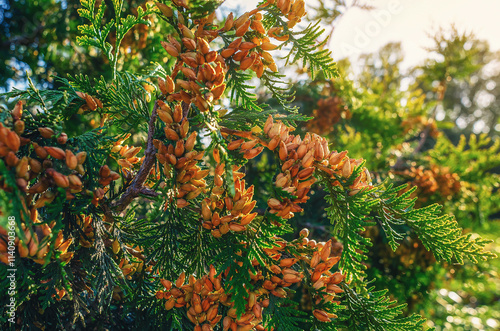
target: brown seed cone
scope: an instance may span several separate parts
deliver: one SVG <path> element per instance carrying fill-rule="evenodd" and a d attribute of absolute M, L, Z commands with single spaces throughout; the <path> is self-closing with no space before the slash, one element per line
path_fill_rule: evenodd
<path fill-rule="evenodd" d="M 67 165 L 69 169 L 73 170 L 76 169 L 76 168 L 78 164 L 78 160 L 76 156 L 70 150 L 66 150 L 65 152 L 66 156 L 65 155 L 66 161 L 66 165 Z"/>
<path fill-rule="evenodd" d="M 342 176 L 346 178 L 348 178 L 351 174 L 352 173 L 351 164 L 350 160 L 346 160 L 343 165 L 342 170 Z"/>
<path fill-rule="evenodd" d="M 168 6 L 162 3 L 156 2 L 155 3 L 156 5 L 160 10 L 164 16 L 168 17 L 169 18 L 173 16 L 173 10 Z"/>
<path fill-rule="evenodd" d="M 170 297 L 165 303 L 165 308 L 166 310 L 170 310 L 174 307 L 175 303 L 175 299 L 174 297 Z"/>
<path fill-rule="evenodd" d="M 22 178 L 26 176 L 28 170 L 28 166 L 29 162 L 27 157 L 25 156 L 17 163 L 16 168 L 16 173 L 17 177 L 21 177 Z"/>
<path fill-rule="evenodd" d="M 17 152 L 21 144 L 20 139 L 17 133 L 9 130 L 5 140 L 5 143 L 9 149 L 13 151 L 13 152 Z"/>
<path fill-rule="evenodd" d="M 52 177 L 56 185 L 60 187 L 65 188 L 69 187 L 69 181 L 68 177 L 59 173 L 55 171 L 54 171 L 52 175 Z"/>
<path fill-rule="evenodd" d="M 163 48 L 167 51 L 167 53 L 173 57 L 178 57 L 179 55 L 179 53 L 176 47 L 169 43 L 162 41 L 161 40 L 161 44 Z"/>
<path fill-rule="evenodd" d="M 195 131 L 193 132 L 192 132 L 186 141 L 185 146 L 186 151 L 190 152 L 191 151 L 192 151 L 196 142 L 197 132 Z"/>
<path fill-rule="evenodd" d="M 188 122 L 187 118 L 184 118 L 181 123 L 179 129 L 179 133 L 181 138 L 185 138 L 186 137 L 188 132 L 189 132 L 189 120 Z"/>
<path fill-rule="evenodd" d="M 163 78 L 159 77 L 158 78 L 158 86 L 162 94 L 166 95 L 169 94 L 168 90 L 166 86 L 165 80 Z"/>
<path fill-rule="evenodd" d="M 220 99 L 220 98 L 225 90 L 226 86 L 226 84 L 222 84 L 211 90 L 211 91 L 213 95 L 213 99 L 216 100 Z"/>
<path fill-rule="evenodd" d="M 246 22 L 245 22 L 238 27 L 236 31 L 235 36 L 241 37 L 242 36 L 247 32 L 250 26 L 251 22 L 252 21 L 247 18 Z"/>
<path fill-rule="evenodd" d="M 86 159 L 87 153 L 85 152 L 80 152 L 76 155 L 77 159 L 79 165 L 80 163 L 80 165 L 84 163 Z"/>
<path fill-rule="evenodd" d="M 245 70 L 249 68 L 254 64 L 256 57 L 254 56 L 247 56 L 249 57 L 245 57 L 242 61 L 241 59 L 240 68 L 241 70 Z"/>
<path fill-rule="evenodd" d="M 32 158 L 29 160 L 30 170 L 33 172 L 37 174 L 41 172 L 42 170 L 42 164 L 37 160 Z"/>
<path fill-rule="evenodd" d="M 313 309 L 313 314 L 319 321 L 324 322 L 330 322 L 331 320 L 328 316 L 328 315 L 325 311 L 317 309 L 315 309 L 314 311 Z"/>
<path fill-rule="evenodd" d="M 82 183 L 80 179 L 77 175 L 72 175 L 74 174 L 70 175 L 69 174 L 68 178 L 70 185 L 74 187 L 81 187 L 82 185 Z"/>
<path fill-rule="evenodd" d="M 57 139 L 57 142 L 62 145 L 67 143 L 68 138 L 67 134 L 63 132 L 64 133 L 61 133 Z"/>
<path fill-rule="evenodd" d="M 329 160 L 330 165 L 333 166 L 334 166 L 341 162 L 342 159 L 347 155 L 347 151 L 342 151 L 344 152 L 338 153 L 334 152 L 330 155 Z"/>
<path fill-rule="evenodd" d="M 24 132 L 25 126 L 25 125 L 24 121 L 20 120 L 17 120 L 14 124 L 14 131 L 19 135 L 20 135 Z"/>
<path fill-rule="evenodd" d="M 23 104 L 22 100 L 19 100 L 14 107 L 14 108 L 11 112 L 11 114 L 14 120 L 16 121 L 21 119 L 22 118 L 23 108 Z"/>
<path fill-rule="evenodd" d="M 223 30 L 226 31 L 226 32 L 232 29 L 234 22 L 233 13 L 231 12 L 226 19 Z"/>
<path fill-rule="evenodd" d="M 191 51 L 196 49 L 196 44 L 195 40 L 192 39 L 187 37 L 183 37 L 185 38 L 182 38 L 182 42 L 185 47 L 189 50 L 191 50 Z"/>
<path fill-rule="evenodd" d="M 166 138 L 173 141 L 176 141 L 180 139 L 178 134 L 172 129 L 168 127 L 165 127 L 164 130 Z"/>
<path fill-rule="evenodd" d="M 43 128 L 38 128 L 38 130 L 42 137 L 46 139 L 50 139 L 55 133 L 52 129 L 45 127 L 41 127 Z"/>
<path fill-rule="evenodd" d="M 66 155 L 66 153 L 62 149 L 57 147 L 45 146 L 45 149 L 49 155 L 56 159 L 63 160 L 65 159 Z"/>
<path fill-rule="evenodd" d="M 102 178 L 107 178 L 109 176 L 111 171 L 107 165 L 105 165 L 101 167 L 99 171 L 99 176 Z"/>
<path fill-rule="evenodd" d="M 228 58 L 232 56 L 236 51 L 236 49 L 234 48 L 227 48 L 223 50 L 220 53 L 220 55 L 224 58 Z"/>

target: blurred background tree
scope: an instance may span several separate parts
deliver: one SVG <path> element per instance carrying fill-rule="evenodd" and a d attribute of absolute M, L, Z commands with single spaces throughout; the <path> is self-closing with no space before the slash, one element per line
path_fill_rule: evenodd
<path fill-rule="evenodd" d="M 36 86 L 43 88 L 56 87 L 53 77 L 63 73 L 80 74 L 95 76 L 96 71 L 107 79 L 111 74 L 106 58 L 94 49 L 88 51 L 77 43 L 76 38 L 79 34 L 77 27 L 81 23 L 77 11 L 80 6 L 80 0 L 45 0 L 41 1 L 19 0 L 0 0 L 0 60 L 2 64 L 0 68 L 0 91 L 4 92 L 15 86 L 27 86 L 28 74 Z M 161 34 L 155 32 L 161 31 L 168 32 L 167 24 L 159 21 L 157 17 L 149 17 L 156 22 L 152 25 L 157 31 L 152 31 L 147 25 L 140 25 L 128 33 L 122 45 L 122 54 L 126 54 L 121 59 L 119 65 L 128 69 L 141 68 L 152 63 L 164 61 L 166 53 L 164 49 L 156 46 L 161 38 Z M 144 6 L 147 1 L 137 0 L 128 0 L 124 2 L 123 11 L 133 11 L 140 6 Z M 97 5 L 102 1 L 110 5 L 110 0 L 97 0 Z M 112 16 L 113 11 L 107 11 L 105 15 Z M 146 43 L 146 39 L 159 41 Z"/>

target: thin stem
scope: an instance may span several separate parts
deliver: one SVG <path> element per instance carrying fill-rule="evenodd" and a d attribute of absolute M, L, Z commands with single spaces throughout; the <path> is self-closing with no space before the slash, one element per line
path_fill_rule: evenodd
<path fill-rule="evenodd" d="M 157 116 L 158 103 L 155 102 L 149 123 L 147 143 L 145 152 L 145 156 L 140 168 L 132 182 L 125 192 L 118 201 L 112 204 L 111 208 L 118 213 L 120 213 L 137 197 L 141 194 L 152 196 L 158 196 L 158 193 L 150 189 L 143 186 L 143 185 L 155 163 L 155 148 L 153 144 L 153 137 L 155 129 L 155 123 Z"/>

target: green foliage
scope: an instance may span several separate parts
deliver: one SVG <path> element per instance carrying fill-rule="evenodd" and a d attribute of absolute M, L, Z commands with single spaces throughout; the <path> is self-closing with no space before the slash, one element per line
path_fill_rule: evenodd
<path fill-rule="evenodd" d="M 431 205 L 418 209 L 414 209 L 415 199 L 408 198 L 408 192 L 396 199 L 397 192 L 386 192 L 379 196 L 382 210 L 386 219 L 397 217 L 405 221 L 417 234 L 426 248 L 432 251 L 438 260 L 445 260 L 450 263 L 455 260 L 462 265 L 465 257 L 477 263 L 478 260 L 494 257 L 495 255 L 489 252 L 484 251 L 484 246 L 490 241 L 486 241 L 481 238 L 471 238 L 470 234 L 462 234 L 463 229 L 459 227 L 453 216 L 449 215 L 441 215 L 441 206 L 437 205 Z"/>
<path fill-rule="evenodd" d="M 269 115 L 278 114 L 278 112 L 274 109 L 270 109 L 266 107 L 267 109 L 261 111 L 261 112 L 243 111 L 241 109 L 237 108 L 221 117 L 221 123 L 222 125 L 232 129 L 237 130 L 247 131 L 256 126 L 263 127 L 263 126 Z M 299 114 L 291 113 L 289 114 L 281 115 L 280 120 L 289 125 L 294 125 L 298 121 L 305 121 L 309 118 Z"/>
<path fill-rule="evenodd" d="M 344 300 L 345 309 L 339 311 L 339 319 L 345 321 L 346 327 L 350 330 L 354 329 L 359 330 L 374 330 L 378 331 L 389 330 L 397 331 L 402 330 L 422 330 L 425 320 L 416 314 L 406 317 L 398 317 L 406 306 L 406 304 L 397 304 L 386 296 L 387 290 L 374 291 L 374 287 L 367 288 L 367 293 L 358 293 L 353 289 L 343 282 L 342 287 L 344 291 L 345 302 Z"/>
<path fill-rule="evenodd" d="M 362 263 L 366 258 L 366 254 L 371 244 L 370 239 L 362 236 L 360 232 L 364 231 L 366 226 L 373 225 L 369 218 L 370 208 L 374 202 L 366 199 L 366 195 L 361 192 L 351 197 L 346 190 L 327 184 L 326 189 L 330 192 L 326 199 L 329 206 L 326 210 L 331 221 L 335 228 L 334 233 L 340 237 L 344 246 L 340 263 L 340 268 L 346 273 L 348 280 L 357 279 L 362 279 L 365 275 L 366 266 Z M 360 166 L 353 174 L 348 181 L 352 182 L 359 174 L 362 168 Z M 345 187 L 349 186 L 346 182 Z"/>
<path fill-rule="evenodd" d="M 318 44 L 317 43 L 318 38 L 322 35 L 324 31 L 318 23 L 311 24 L 301 32 L 291 34 L 289 39 L 285 41 L 282 47 L 290 43 L 291 45 L 291 49 L 287 56 L 284 59 L 286 60 L 285 65 L 293 64 L 301 60 L 303 67 L 308 66 L 313 80 L 317 72 L 321 70 L 323 76 L 327 79 L 336 78 L 338 74 L 335 63 L 331 56 L 331 51 L 325 48 L 323 48 L 327 41 L 326 39 Z"/>
<path fill-rule="evenodd" d="M 306 312 L 299 311 L 297 303 L 291 300 L 271 296 L 269 307 L 264 314 L 264 325 L 269 328 L 274 328 L 275 330 L 294 331 L 298 331 L 303 330 L 300 323 L 308 321 Z"/>
<path fill-rule="evenodd" d="M 458 219 L 468 220 L 472 214 L 476 222 L 471 222 L 467 225 L 474 227 L 478 225 L 477 223 L 486 224 L 490 216 L 500 211 L 500 197 L 496 193 L 499 187 L 500 176 L 493 170 L 500 165 L 500 140 L 498 139 L 493 142 L 484 134 L 479 136 L 471 135 L 467 141 L 466 137 L 462 135 L 458 144 L 454 145 L 446 136 L 439 137 L 434 148 L 426 153 L 431 164 L 439 164 L 450 169 L 451 173 L 456 173 L 460 178 L 462 188 L 460 194 L 445 201 L 439 200 L 437 201 L 443 203 L 446 210 L 455 214 Z"/>
<path fill-rule="evenodd" d="M 297 108 L 292 106 L 287 105 L 292 103 L 294 99 L 294 94 L 288 92 L 290 87 L 288 85 L 282 86 L 283 80 L 286 76 L 282 74 L 276 73 L 269 71 L 265 71 L 260 79 L 261 79 L 263 85 L 268 88 L 272 95 L 283 109 L 289 112 L 297 113 Z"/>
<path fill-rule="evenodd" d="M 260 111 L 262 110 L 261 106 L 257 104 L 257 97 L 251 92 L 256 86 L 249 85 L 248 81 L 251 80 L 252 76 L 251 74 L 242 71 L 238 71 L 233 68 L 229 70 L 228 75 L 231 78 L 228 83 L 228 87 L 231 91 L 231 101 L 235 103 L 236 107 L 240 107 L 244 108 L 248 110 Z"/>
<path fill-rule="evenodd" d="M 81 0 L 82 9 L 77 10 L 80 16 L 90 21 L 90 24 L 80 25 L 78 28 L 82 35 L 76 39 L 80 45 L 87 46 L 93 46 L 100 50 L 107 58 L 112 65 L 113 77 L 116 78 L 117 72 L 117 65 L 120 54 L 119 55 L 120 44 L 127 33 L 135 26 L 139 24 L 149 25 L 149 21 L 145 19 L 146 16 L 154 13 L 153 5 L 148 5 L 145 11 L 142 7 L 137 7 L 137 16 L 129 15 L 125 17 L 121 16 L 123 8 L 123 0 L 114 0 L 112 1 L 115 18 L 108 21 L 107 23 L 103 24 L 103 20 L 106 8 L 105 2 L 100 2 L 96 12 L 96 0 Z M 109 41 L 109 35 L 112 30 L 115 34 L 115 42 L 113 46 Z"/>
<path fill-rule="evenodd" d="M 370 212 L 377 212 L 376 219 L 380 221 L 381 226 L 384 231 L 393 250 L 397 248 L 398 242 L 404 238 L 404 233 L 400 232 L 397 228 L 405 223 L 413 229 L 428 250 L 432 251 L 436 259 L 463 264 L 466 258 L 476 263 L 481 260 L 494 257 L 494 254 L 484 250 L 485 246 L 489 241 L 478 238 L 472 238 L 470 234 L 462 234 L 462 229 L 458 225 L 453 216 L 441 214 L 441 208 L 438 204 L 416 209 L 414 207 L 416 199 L 410 197 L 414 189 L 397 196 L 404 187 L 390 188 L 380 191 L 375 190 L 363 192 L 350 196 L 347 191 L 327 185 L 327 189 L 330 194 L 325 199 L 330 205 L 326 210 L 331 221 L 335 226 L 335 232 L 343 241 L 344 248 L 340 265 L 349 279 L 363 279 L 366 275 L 364 271 L 366 267 L 362 263 L 367 257 L 368 248 L 372 245 L 370 239 L 362 236 L 361 232 L 368 226 L 377 224 L 369 221 L 373 216 Z M 343 186 L 347 187 L 355 179 L 361 170 L 360 166 Z"/>

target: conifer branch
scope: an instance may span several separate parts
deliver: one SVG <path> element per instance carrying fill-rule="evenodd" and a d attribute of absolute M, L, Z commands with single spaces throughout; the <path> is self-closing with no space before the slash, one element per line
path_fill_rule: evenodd
<path fill-rule="evenodd" d="M 155 103 L 149 123 L 147 142 L 144 160 L 135 178 L 125 192 L 117 202 L 112 205 L 112 209 L 119 213 L 120 213 L 137 197 L 142 194 L 155 197 L 159 194 L 143 186 L 143 185 L 155 162 L 155 148 L 153 144 L 153 137 L 155 129 L 155 125 L 157 114 L 158 103 L 156 101 Z"/>

